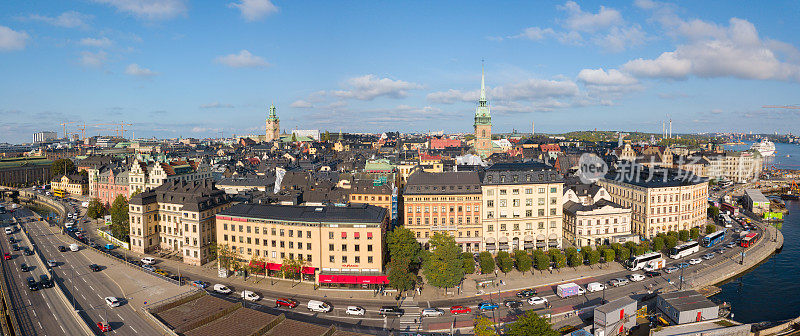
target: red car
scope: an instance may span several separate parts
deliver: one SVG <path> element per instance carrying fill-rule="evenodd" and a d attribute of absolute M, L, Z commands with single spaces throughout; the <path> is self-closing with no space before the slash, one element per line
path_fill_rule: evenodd
<path fill-rule="evenodd" d="M 111 330 L 111 325 L 106 322 L 98 322 L 97 325 L 98 329 L 102 332 L 106 332 Z"/>
<path fill-rule="evenodd" d="M 471 313 L 471 308 L 462 306 L 458 305 L 460 306 L 452 306 L 450 309 L 451 314 L 457 315 L 460 314 L 467 314 Z"/>
<path fill-rule="evenodd" d="M 276 300 L 276 306 L 282 306 L 290 308 L 294 308 L 298 306 L 298 305 L 297 301 L 290 299 L 285 298 L 281 298 Z"/>
<path fill-rule="evenodd" d="M 11 257 L 10 253 L 7 252 L 3 254 L 5 255 L 3 256 L 4 260 L 10 260 L 11 258 Z"/>

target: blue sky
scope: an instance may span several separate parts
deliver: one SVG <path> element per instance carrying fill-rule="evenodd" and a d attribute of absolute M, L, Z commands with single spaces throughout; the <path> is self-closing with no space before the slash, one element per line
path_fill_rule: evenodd
<path fill-rule="evenodd" d="M 674 132 L 738 131 L 799 133 L 797 110 L 764 109 L 760 106 L 797 104 L 800 78 L 799 2 L 793 1 L 746 2 L 714 1 L 672 3 L 647 0 L 615 2 L 329 1 L 228 0 L 220 1 L 156 0 L 86 0 L 82 1 L 4 1 L 0 5 L 0 142 L 30 142 L 32 132 L 43 130 L 63 131 L 59 123 L 70 121 L 89 124 L 131 123 L 137 137 L 195 137 L 263 133 L 268 105 L 275 102 L 283 129 L 316 129 L 347 132 L 422 131 L 470 132 L 480 82 L 481 60 L 484 60 L 495 132 L 528 131 L 533 120 L 538 132 L 602 129 L 661 132 L 662 121 L 672 117 Z M 112 134 L 108 126 L 87 126 L 87 134 Z"/>

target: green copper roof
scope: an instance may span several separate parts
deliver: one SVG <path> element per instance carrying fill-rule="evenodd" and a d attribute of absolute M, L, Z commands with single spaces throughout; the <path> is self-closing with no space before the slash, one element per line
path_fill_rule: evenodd
<path fill-rule="evenodd" d="M 481 88 L 480 97 L 478 103 L 478 107 L 476 108 L 474 124 L 477 125 L 491 125 L 491 117 L 488 102 L 486 98 L 485 79 L 485 74 L 482 66 Z"/>
<path fill-rule="evenodd" d="M 274 105 L 275 104 L 272 104 L 269 109 L 269 113 L 268 120 L 273 120 L 278 121 L 279 119 L 276 114 L 276 109 Z"/>

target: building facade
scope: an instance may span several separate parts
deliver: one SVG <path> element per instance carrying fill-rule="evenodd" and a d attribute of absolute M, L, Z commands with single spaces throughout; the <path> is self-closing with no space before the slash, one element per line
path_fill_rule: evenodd
<path fill-rule="evenodd" d="M 51 170 L 52 162 L 44 157 L 18 157 L 14 158 L 8 158 L 0 159 L 0 186 L 28 186 L 36 184 L 40 185 L 44 184 L 51 179 Z"/>
<path fill-rule="evenodd" d="M 185 264 L 200 265 L 207 263 L 216 237 L 215 230 L 216 214 L 231 206 L 231 198 L 222 191 L 216 188 L 210 180 L 196 181 L 183 181 L 173 180 L 154 189 L 148 189 L 131 197 L 129 204 L 130 234 L 131 250 L 138 253 L 150 253 L 156 250 L 177 252 Z"/>
<path fill-rule="evenodd" d="M 88 179 L 83 176 L 78 174 L 72 175 L 62 175 L 53 179 L 51 182 L 51 189 L 56 190 L 63 190 L 69 195 L 73 196 L 77 196 L 84 195 L 88 193 Z"/>
<path fill-rule="evenodd" d="M 626 239 L 631 235 L 631 210 L 605 199 L 589 204 L 584 204 L 567 201 L 563 208 L 564 217 L 563 222 L 564 238 L 579 248 L 585 246 L 606 245 Z"/>
<path fill-rule="evenodd" d="M 485 81 L 485 76 L 482 69 L 481 87 L 480 96 L 474 118 L 474 132 L 475 138 L 474 143 L 474 147 L 478 155 L 484 158 L 491 156 L 493 146 L 492 141 L 490 109 L 486 98 Z"/>
<path fill-rule="evenodd" d="M 561 248 L 563 233 L 562 220 L 563 177 L 551 167 L 540 163 L 498 163 L 488 167 L 482 174 L 482 205 L 483 249 L 492 252 L 499 250 L 512 251 L 518 249 L 549 248 Z"/>
<path fill-rule="evenodd" d="M 388 224 L 387 209 L 365 204 L 354 204 L 347 206 L 307 206 L 264 204 L 237 204 L 217 215 L 217 243 L 237 251 L 241 260 L 248 261 L 254 258 L 261 259 L 270 275 L 278 276 L 285 260 L 294 260 L 302 264 L 303 279 L 310 280 L 325 286 L 341 286 L 382 285 L 389 282 L 383 274 L 385 256 L 384 237 Z"/>
<path fill-rule="evenodd" d="M 121 195 L 126 197 L 126 200 L 129 196 L 129 176 L 128 170 L 121 168 L 104 168 L 101 172 L 97 174 L 97 180 L 95 183 L 94 197 L 99 199 L 103 205 L 111 205 L 117 197 Z M 93 184 L 90 180 L 90 186 Z"/>
<path fill-rule="evenodd" d="M 403 199 L 405 227 L 411 230 L 419 241 L 425 246 L 431 236 L 436 233 L 444 233 L 452 236 L 464 252 L 480 251 L 482 233 L 483 229 L 481 223 L 481 187 L 479 173 L 470 171 L 466 172 L 452 172 L 432 173 L 417 171 L 408 178 L 403 195 Z"/>
<path fill-rule="evenodd" d="M 33 134 L 33 142 L 36 143 L 44 142 L 48 141 L 55 140 L 57 139 L 57 135 L 56 132 L 48 131 L 41 131 L 43 132 L 38 132 Z"/>
<path fill-rule="evenodd" d="M 206 163 L 195 161 L 173 161 L 169 163 L 159 162 L 146 162 L 135 159 L 129 171 L 129 195 L 137 191 L 141 192 L 149 188 L 153 189 L 158 187 L 165 183 L 175 181 L 200 181 L 211 178 L 211 167 Z"/>
<path fill-rule="evenodd" d="M 269 109 L 269 114 L 266 121 L 266 132 L 265 141 L 268 142 L 276 141 L 280 139 L 280 128 L 279 119 L 276 114 L 276 109 L 273 103 Z"/>

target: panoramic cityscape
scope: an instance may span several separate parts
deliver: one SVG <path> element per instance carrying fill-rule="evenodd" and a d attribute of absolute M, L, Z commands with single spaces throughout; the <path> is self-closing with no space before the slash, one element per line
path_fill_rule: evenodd
<path fill-rule="evenodd" d="M 797 92 L 800 77 L 799 2 L 574 1 L 542 2 L 285 2 L 274 0 L 78 0 L 54 2 L 8 2 L 0 4 L 0 179 L 0 254 L 0 327 L 3 335 L 290 335 L 665 336 L 676 335 L 800 335 L 800 249 L 791 242 L 800 239 L 800 138 Z"/>

